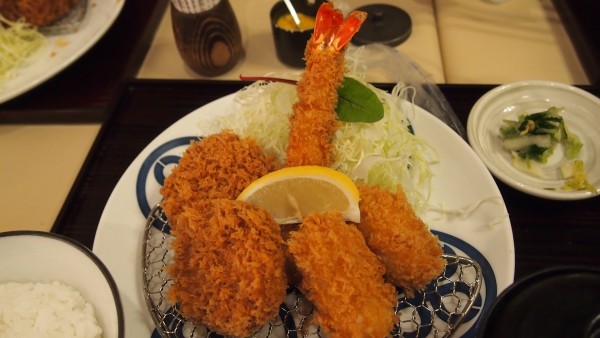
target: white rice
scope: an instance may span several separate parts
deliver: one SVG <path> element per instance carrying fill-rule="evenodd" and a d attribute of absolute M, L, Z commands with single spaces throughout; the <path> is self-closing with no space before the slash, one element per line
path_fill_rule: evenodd
<path fill-rule="evenodd" d="M 77 290 L 68 285 L 54 281 L 49 283 L 0 283 L 0 338 L 28 337 L 51 338 L 67 338 L 71 337 L 84 338 L 99 338 L 103 330 L 98 326 L 92 305 L 87 302 Z"/>

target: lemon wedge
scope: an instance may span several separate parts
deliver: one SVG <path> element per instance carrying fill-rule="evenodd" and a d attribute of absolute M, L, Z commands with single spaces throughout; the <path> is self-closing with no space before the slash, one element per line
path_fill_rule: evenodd
<path fill-rule="evenodd" d="M 318 166 L 298 166 L 284 168 L 270 173 L 254 181 L 236 198 L 262 208 L 269 212 L 279 224 L 299 223 L 303 217 L 313 212 L 322 213 L 336 211 L 341 212 L 345 220 L 360 223 L 359 192 L 353 181 L 347 176 L 342 173 L 330 168 Z"/>

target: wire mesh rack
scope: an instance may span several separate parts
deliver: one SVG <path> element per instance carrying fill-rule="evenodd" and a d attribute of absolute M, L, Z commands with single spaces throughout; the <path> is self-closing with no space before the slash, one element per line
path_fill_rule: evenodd
<path fill-rule="evenodd" d="M 426 337 L 447 338 L 453 335 L 478 296 L 482 282 L 482 273 L 479 264 L 469 258 L 445 254 L 446 263 L 443 273 L 423 290 L 408 298 L 401 289 L 397 290 L 398 299 L 395 311 L 398 321 L 390 335 L 391 337 L 418 338 Z M 155 206 L 148 217 L 145 230 L 142 261 L 143 269 L 143 292 L 149 312 L 160 335 L 164 338 L 176 338 L 222 337 L 204 326 L 189 321 L 180 312 L 176 304 L 171 303 L 167 297 L 167 293 L 173 282 L 168 275 L 166 268 L 174 257 L 170 249 L 173 239 L 167 218 L 160 206 Z M 267 338 L 328 337 L 312 319 L 314 308 L 296 286 L 288 286 L 286 300 L 280 305 L 278 317 L 265 324 L 262 329 L 251 336 L 258 338 Z"/>

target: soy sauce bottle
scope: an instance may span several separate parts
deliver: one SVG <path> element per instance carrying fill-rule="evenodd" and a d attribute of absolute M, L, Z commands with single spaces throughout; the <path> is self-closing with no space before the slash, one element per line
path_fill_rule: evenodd
<path fill-rule="evenodd" d="M 243 54 L 240 29 L 232 8 L 228 0 L 171 0 L 171 11 L 173 32 L 178 50 L 185 64 L 198 74 L 211 77 L 220 75 L 230 70 L 236 65 Z"/>

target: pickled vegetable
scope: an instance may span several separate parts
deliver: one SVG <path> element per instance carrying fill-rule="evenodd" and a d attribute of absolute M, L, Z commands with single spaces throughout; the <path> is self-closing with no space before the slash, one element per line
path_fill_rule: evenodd
<path fill-rule="evenodd" d="M 576 158 L 579 154 L 583 145 L 578 137 L 567 129 L 563 118 L 559 114 L 564 109 L 556 107 L 551 107 L 548 110 L 527 115 L 523 114 L 519 116 L 518 120 L 503 120 L 504 124 L 500 129 L 501 136 L 503 139 L 503 147 L 508 150 L 516 153 L 520 157 L 526 161 L 534 160 L 545 164 L 557 145 L 562 143 L 565 149 L 565 155 L 570 159 Z"/>
<path fill-rule="evenodd" d="M 584 162 L 577 159 L 584 145 L 578 136 L 574 134 L 568 129 L 564 120 L 560 114 L 563 108 L 552 107 L 547 110 L 531 114 L 521 114 L 517 120 L 504 120 L 500 131 L 503 147 L 511 152 L 514 164 L 516 168 L 537 177 L 545 177 L 543 165 L 547 163 L 549 157 L 553 154 L 555 147 L 559 144 L 563 146 L 564 154 L 568 161 L 561 165 L 560 170 L 565 183 L 560 189 L 565 190 L 587 190 L 596 194 L 596 189 L 587 179 Z"/>

